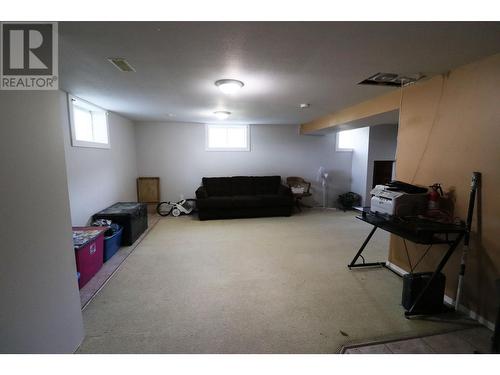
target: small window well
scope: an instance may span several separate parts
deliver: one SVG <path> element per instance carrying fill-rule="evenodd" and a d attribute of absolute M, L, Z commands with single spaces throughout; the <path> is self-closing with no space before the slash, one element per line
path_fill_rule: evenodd
<path fill-rule="evenodd" d="M 92 104 L 76 97 L 68 95 L 71 138 L 72 146 L 79 147 L 110 148 L 108 123 L 107 118 L 107 111 Z"/>
<path fill-rule="evenodd" d="M 344 130 L 346 131 L 341 131 L 337 133 L 336 138 L 336 150 L 339 151 L 352 151 L 354 147 L 355 143 L 355 139 L 354 138 L 355 136 L 353 130 Z"/>
<path fill-rule="evenodd" d="M 206 151 L 250 151 L 250 142 L 249 125 L 232 125 L 206 124 Z"/>

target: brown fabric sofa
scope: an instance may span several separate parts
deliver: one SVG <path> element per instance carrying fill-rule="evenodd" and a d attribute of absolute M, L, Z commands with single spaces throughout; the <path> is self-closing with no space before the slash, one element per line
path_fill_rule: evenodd
<path fill-rule="evenodd" d="M 238 218 L 263 217 L 268 216 L 290 216 L 292 212 L 294 203 L 293 196 L 289 187 L 282 184 L 280 176 L 236 176 L 234 177 L 203 177 L 201 186 L 196 190 L 197 206 L 200 221 L 201 220 Z"/>

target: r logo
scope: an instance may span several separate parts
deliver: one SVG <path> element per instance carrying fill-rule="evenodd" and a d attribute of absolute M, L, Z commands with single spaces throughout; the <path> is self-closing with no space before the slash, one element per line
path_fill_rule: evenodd
<path fill-rule="evenodd" d="M 52 75 L 52 24 L 3 24 L 3 74 L 6 75 L 25 75 L 29 74 L 42 75 Z"/>
<path fill-rule="evenodd" d="M 58 54 L 57 47 L 58 43 L 57 23 L 53 22 L 27 23 L 11 22 L 2 22 L 0 30 L 1 54 L 0 63 L 1 67 L 0 74 L 1 80 L 0 89 L 37 90 L 57 89 L 58 66 L 57 61 Z"/>

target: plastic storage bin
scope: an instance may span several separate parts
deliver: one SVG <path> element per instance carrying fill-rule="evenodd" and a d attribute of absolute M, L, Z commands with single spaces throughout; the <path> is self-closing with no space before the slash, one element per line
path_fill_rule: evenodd
<path fill-rule="evenodd" d="M 73 227 L 73 239 L 77 271 L 81 274 L 78 282 L 80 290 L 99 270 L 103 264 L 104 232 L 108 229 L 103 227 Z"/>
<path fill-rule="evenodd" d="M 109 236 L 105 236 L 104 239 L 104 256 L 103 261 L 105 262 L 107 261 L 117 252 L 121 245 L 122 234 L 123 228 L 117 225 L 117 229 L 114 233 Z"/>

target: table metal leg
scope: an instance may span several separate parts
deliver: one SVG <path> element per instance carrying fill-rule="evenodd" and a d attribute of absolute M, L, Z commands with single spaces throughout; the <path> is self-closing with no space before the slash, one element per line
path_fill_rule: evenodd
<path fill-rule="evenodd" d="M 460 233 L 456 239 L 449 247 L 448 251 L 444 255 L 431 277 L 425 286 L 418 295 L 413 304 L 409 310 L 405 312 L 405 316 L 421 315 L 424 313 L 416 311 L 418 304 L 431 286 L 433 282 L 437 276 L 442 270 L 449 259 L 461 241 L 463 237 L 464 233 Z"/>
<path fill-rule="evenodd" d="M 348 266 L 349 269 L 353 268 L 362 267 L 383 266 L 385 266 L 385 262 L 376 262 L 366 263 L 364 262 L 360 264 L 355 264 L 358 259 L 363 251 L 367 244 L 370 240 L 377 228 L 375 225 L 369 234 L 366 238 L 362 245 L 355 256 L 351 262 Z"/>

